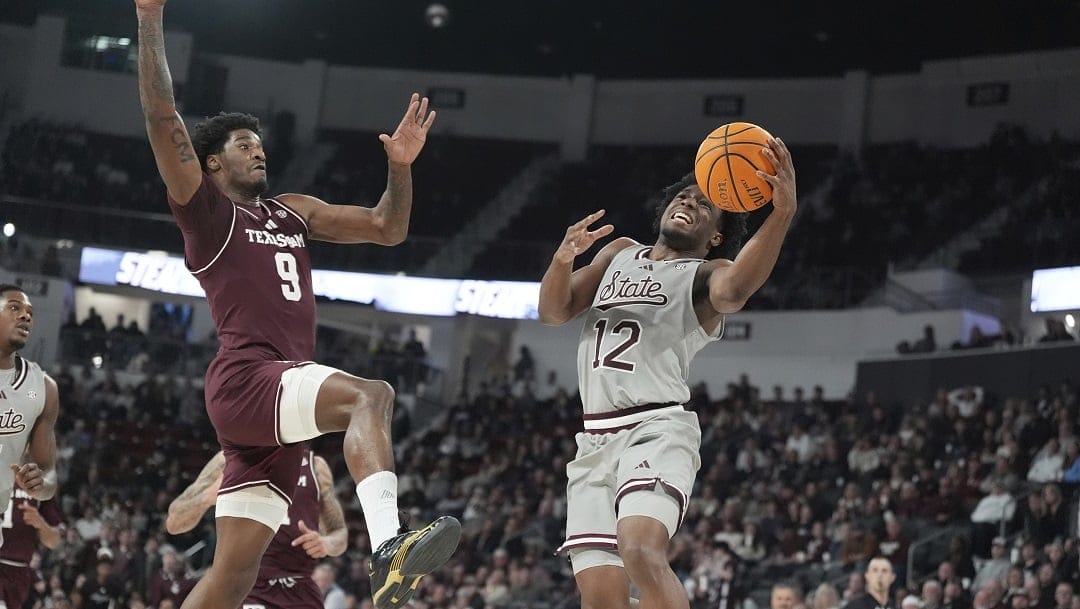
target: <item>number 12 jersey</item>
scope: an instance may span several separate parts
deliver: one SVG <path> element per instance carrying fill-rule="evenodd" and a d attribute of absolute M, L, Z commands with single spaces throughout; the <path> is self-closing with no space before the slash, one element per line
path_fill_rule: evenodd
<path fill-rule="evenodd" d="M 617 252 L 606 270 L 585 318 L 578 350 L 578 377 L 585 415 L 598 415 L 649 404 L 686 403 L 690 396 L 687 380 L 691 360 L 699 350 L 722 334 L 723 322 L 711 336 L 701 326 L 694 309 L 692 290 L 698 267 L 705 261 L 700 259 L 684 259 L 656 261 L 646 258 L 652 248 L 636 244 Z"/>

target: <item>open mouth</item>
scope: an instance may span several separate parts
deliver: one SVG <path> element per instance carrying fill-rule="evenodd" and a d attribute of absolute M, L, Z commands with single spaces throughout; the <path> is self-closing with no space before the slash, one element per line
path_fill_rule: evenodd
<path fill-rule="evenodd" d="M 30 327 L 26 325 L 21 324 L 16 327 L 20 334 L 25 336 L 29 336 L 30 332 Z"/>
<path fill-rule="evenodd" d="M 674 220 L 680 221 L 687 225 L 692 225 L 694 221 L 690 215 L 685 212 L 681 211 L 677 211 L 671 215 L 671 219 Z"/>

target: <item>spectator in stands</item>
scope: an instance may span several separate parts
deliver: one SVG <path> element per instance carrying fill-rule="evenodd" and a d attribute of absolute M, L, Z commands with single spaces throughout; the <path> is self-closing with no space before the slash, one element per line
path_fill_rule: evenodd
<path fill-rule="evenodd" d="M 845 609 L 896 609 L 893 600 L 890 590 L 896 576 L 893 570 L 891 561 L 881 557 L 875 557 L 869 561 L 864 576 L 866 583 L 866 594 L 853 600 L 845 606 Z"/>
<path fill-rule="evenodd" d="M 978 415 L 983 405 L 984 397 L 984 389 L 980 386 L 965 386 L 954 389 L 947 394 L 948 403 L 952 406 L 956 407 L 961 417 L 968 418 Z"/>
<path fill-rule="evenodd" d="M 1076 339 L 1069 333 L 1064 322 L 1047 316 L 1045 320 L 1046 334 L 1039 339 L 1039 343 L 1066 341 L 1072 341 Z"/>
<path fill-rule="evenodd" d="M 1054 595 L 1054 609 L 1072 609 L 1074 602 L 1074 584 L 1064 581 L 1057 584 Z"/>
<path fill-rule="evenodd" d="M 802 603 L 802 590 L 795 583 L 786 581 L 776 583 L 772 586 L 770 598 L 770 609 L 794 609 Z"/>
<path fill-rule="evenodd" d="M 1060 480 L 1063 468 L 1065 455 L 1061 450 L 1057 435 L 1049 438 L 1044 446 L 1036 454 L 1033 459 L 1027 475 L 1028 480 L 1034 482 L 1048 482 Z"/>
<path fill-rule="evenodd" d="M 198 580 L 188 572 L 186 558 L 170 546 L 161 549 L 161 569 L 154 577 L 149 587 L 149 595 L 148 599 L 150 607 L 161 609 L 162 602 L 171 601 L 176 608 L 181 606 L 194 587 Z"/>
<path fill-rule="evenodd" d="M 942 609 L 970 609 L 971 605 L 969 601 L 966 593 L 960 582 L 954 581 L 949 581 L 944 587 L 942 605 Z"/>
<path fill-rule="evenodd" d="M 971 590 L 979 590 L 992 580 L 996 580 L 1005 583 L 1012 565 L 1007 556 L 1006 539 L 1000 536 L 993 539 L 991 545 L 991 557 L 982 563 L 971 583 Z"/>
<path fill-rule="evenodd" d="M 112 573 L 113 559 L 112 553 L 107 549 L 102 549 L 98 553 L 94 575 L 86 579 L 73 595 L 73 606 L 77 609 L 113 609 L 120 600 L 123 593 L 123 586 Z"/>
<path fill-rule="evenodd" d="M 929 579 L 922 585 L 921 597 L 923 605 L 923 609 L 941 609 L 943 594 L 943 588 L 941 583 L 934 579 Z"/>
<path fill-rule="evenodd" d="M 903 598 L 900 604 L 900 609 L 922 609 L 923 604 L 919 597 L 910 593 Z M 989 609 L 987 608 L 980 608 L 983 609 Z"/>
<path fill-rule="evenodd" d="M 1038 590 L 1038 596 L 1037 607 L 1041 608 L 1052 609 L 1056 604 L 1057 574 L 1052 565 L 1045 562 L 1039 565 L 1036 575 Z"/>
<path fill-rule="evenodd" d="M 993 484 L 991 493 L 980 500 L 971 515 L 971 520 L 974 524 L 973 543 L 976 552 L 980 555 L 985 555 L 991 540 L 997 535 L 1003 522 L 1011 521 L 1016 511 L 1016 500 L 1008 492 L 1004 483 L 999 481 Z"/>
<path fill-rule="evenodd" d="M 336 582 L 336 570 L 330 563 L 324 562 L 316 566 L 312 575 L 312 578 L 323 594 L 324 604 L 325 609 L 345 609 L 346 605 L 346 595 L 343 589 Z"/>
<path fill-rule="evenodd" d="M 1040 519 L 1040 529 L 1048 533 L 1053 533 L 1054 538 L 1069 535 L 1069 507 L 1065 504 L 1061 489 L 1057 484 L 1051 483 L 1043 486 L 1041 490 L 1042 498 L 1046 508 L 1044 515 Z"/>
<path fill-rule="evenodd" d="M 839 609 L 840 605 L 840 600 L 839 593 L 833 585 L 827 582 L 823 582 L 814 590 L 810 609 Z"/>
<path fill-rule="evenodd" d="M 928 353 L 936 351 L 936 344 L 934 326 L 927 324 L 923 330 L 923 336 L 912 344 L 905 340 L 897 345 L 897 351 L 902 354 L 913 353 Z"/>

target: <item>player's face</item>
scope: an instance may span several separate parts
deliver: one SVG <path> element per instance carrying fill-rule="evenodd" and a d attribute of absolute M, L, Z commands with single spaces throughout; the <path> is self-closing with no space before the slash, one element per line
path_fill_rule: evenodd
<path fill-rule="evenodd" d="M 883 594 L 887 592 L 892 583 L 895 578 L 891 565 L 886 560 L 876 559 L 870 562 L 867 569 L 865 577 L 868 589 L 873 592 L 879 594 Z"/>
<path fill-rule="evenodd" d="M 666 209 L 660 223 L 660 232 L 667 242 L 677 249 L 684 251 L 695 251 L 719 236 L 716 229 L 717 217 L 721 212 L 704 195 L 698 185 L 691 185 L 678 192 Z"/>
<path fill-rule="evenodd" d="M 219 161 L 230 183 L 235 185 L 241 192 L 255 196 L 263 194 L 268 189 L 266 158 L 260 137 L 249 129 L 240 129 L 232 132 L 219 157 Z"/>
<path fill-rule="evenodd" d="M 0 303 L 2 303 L 2 310 L 0 310 L 0 340 L 6 341 L 5 349 L 16 351 L 25 347 L 33 327 L 33 308 L 26 294 L 16 290 L 11 290 L 0 294 Z"/>

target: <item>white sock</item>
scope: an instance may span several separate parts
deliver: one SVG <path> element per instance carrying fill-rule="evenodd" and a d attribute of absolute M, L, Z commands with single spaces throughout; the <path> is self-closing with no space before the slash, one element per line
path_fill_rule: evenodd
<path fill-rule="evenodd" d="M 396 474 L 389 471 L 380 471 L 365 478 L 357 484 L 356 492 L 359 499 L 368 529 L 371 546 L 373 553 L 385 541 L 397 535 L 400 526 L 398 510 L 397 495 L 398 482 Z"/>

